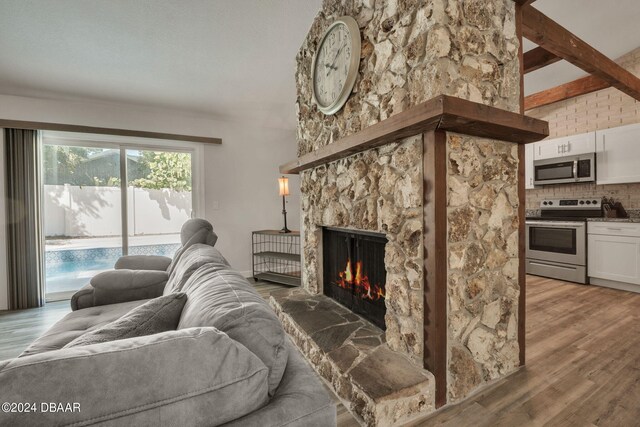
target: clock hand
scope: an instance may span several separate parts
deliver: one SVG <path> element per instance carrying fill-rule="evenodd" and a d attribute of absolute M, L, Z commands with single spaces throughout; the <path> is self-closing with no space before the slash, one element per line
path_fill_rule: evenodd
<path fill-rule="evenodd" d="M 334 65 L 337 60 L 338 57 L 344 46 L 344 45 L 340 47 L 336 53 L 333 60 L 331 64 L 325 64 L 325 67 L 330 69 L 329 70 L 326 74 L 326 76 L 328 76 L 330 72 L 331 69 L 337 70 L 339 68 L 338 67 Z"/>
<path fill-rule="evenodd" d="M 331 64 L 332 67 L 335 63 L 340 53 L 344 46 L 343 44 L 338 50 L 336 53 L 334 58 Z"/>

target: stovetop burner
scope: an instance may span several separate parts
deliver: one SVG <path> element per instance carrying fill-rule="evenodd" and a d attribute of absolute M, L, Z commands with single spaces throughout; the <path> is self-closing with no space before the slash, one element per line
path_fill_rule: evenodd
<path fill-rule="evenodd" d="M 543 200 L 540 204 L 540 209 L 541 215 L 537 217 L 527 217 L 526 220 L 566 221 L 578 221 L 583 222 L 590 218 L 598 218 L 603 216 L 601 201 L 593 198 L 587 199 L 551 199 Z"/>

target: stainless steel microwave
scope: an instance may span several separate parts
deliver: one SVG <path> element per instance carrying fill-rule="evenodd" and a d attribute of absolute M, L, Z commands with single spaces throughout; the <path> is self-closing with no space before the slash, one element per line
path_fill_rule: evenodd
<path fill-rule="evenodd" d="M 588 153 L 579 155 L 540 160 L 534 160 L 534 185 L 540 185 L 585 182 L 594 182 L 596 177 L 595 164 L 595 153 Z"/>

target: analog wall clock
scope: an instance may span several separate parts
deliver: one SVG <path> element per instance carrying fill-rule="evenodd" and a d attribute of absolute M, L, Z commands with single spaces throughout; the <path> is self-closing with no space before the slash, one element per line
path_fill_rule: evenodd
<path fill-rule="evenodd" d="M 313 96 L 319 110 L 328 115 L 336 113 L 344 105 L 350 94 L 356 79 L 359 65 L 361 44 L 358 23 L 351 17 L 345 16 L 337 19 L 329 26 L 321 39 L 312 64 L 312 80 Z"/>

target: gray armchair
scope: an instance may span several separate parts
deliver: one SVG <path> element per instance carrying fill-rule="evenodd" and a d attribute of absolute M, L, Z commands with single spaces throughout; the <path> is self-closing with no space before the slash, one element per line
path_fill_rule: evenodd
<path fill-rule="evenodd" d="M 214 246 L 217 240 L 217 236 L 213 231 L 212 225 L 204 219 L 190 219 L 183 226 L 181 230 L 181 246 L 176 252 L 173 259 L 162 256 L 148 256 L 144 255 L 124 256 L 118 259 L 113 270 L 107 271 L 94 276 L 89 283 L 74 294 L 71 299 L 71 308 L 75 311 L 83 308 L 158 297 L 163 294 L 165 286 L 182 254 L 191 246 L 197 244 L 203 244 Z"/>

